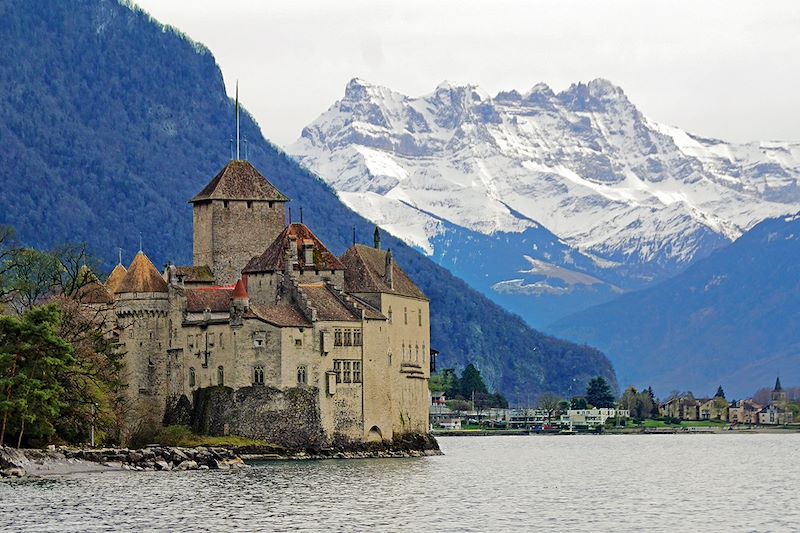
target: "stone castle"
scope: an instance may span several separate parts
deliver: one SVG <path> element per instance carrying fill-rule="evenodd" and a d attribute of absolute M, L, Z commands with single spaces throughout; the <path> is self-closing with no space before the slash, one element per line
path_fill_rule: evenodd
<path fill-rule="evenodd" d="M 203 433 L 244 435 L 295 448 L 331 446 L 340 443 L 387 441 L 428 431 L 428 384 L 430 364 L 430 320 L 428 299 L 380 247 L 380 234 L 376 228 L 373 247 L 355 244 L 339 257 L 333 255 L 305 224 L 288 222 L 285 213 L 288 200 L 247 161 L 231 160 L 191 202 L 193 209 L 193 266 L 169 266 L 161 274 L 141 250 L 127 269 L 118 263 L 101 291 L 93 291 L 95 303 L 104 305 L 121 349 L 124 353 L 129 432 L 143 431 L 167 424 L 188 424 Z"/>

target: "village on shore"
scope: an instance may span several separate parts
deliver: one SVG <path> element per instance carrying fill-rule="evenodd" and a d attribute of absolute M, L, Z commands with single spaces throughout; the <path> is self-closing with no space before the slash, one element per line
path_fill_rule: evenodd
<path fill-rule="evenodd" d="M 449 400 L 442 391 L 431 391 L 430 422 L 432 433 L 439 435 L 464 435 L 554 433 L 559 434 L 616 432 L 627 433 L 703 433 L 738 430 L 759 431 L 774 429 L 800 430 L 800 403 L 794 395 L 790 398 L 778 379 L 771 391 L 763 390 L 762 398 L 728 401 L 721 386 L 712 398 L 697 398 L 691 393 L 675 393 L 662 402 L 658 401 L 649 389 L 639 392 L 633 387 L 628 388 L 619 400 L 615 398 L 602 378 L 597 378 L 590 383 L 586 397 L 577 397 L 569 401 L 550 395 L 542 395 L 534 408 L 483 407 L 479 404 L 463 400 Z"/>

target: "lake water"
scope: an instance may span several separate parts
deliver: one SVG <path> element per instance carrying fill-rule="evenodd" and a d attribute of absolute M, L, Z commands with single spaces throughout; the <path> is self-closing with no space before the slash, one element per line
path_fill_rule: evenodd
<path fill-rule="evenodd" d="M 452 437 L 439 439 L 445 456 L 413 459 L 262 463 L 242 471 L 148 472 L 112 472 L 0 483 L 0 530 L 5 531 L 483 531 L 785 531 L 800 531 L 800 434 L 677 435 Z"/>

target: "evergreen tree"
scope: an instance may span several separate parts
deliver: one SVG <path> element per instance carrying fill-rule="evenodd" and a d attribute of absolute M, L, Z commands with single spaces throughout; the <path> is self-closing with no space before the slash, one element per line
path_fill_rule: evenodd
<path fill-rule="evenodd" d="M 596 408 L 612 408 L 615 404 L 615 397 L 611 389 L 606 381 L 601 375 L 590 380 L 587 388 L 586 397 L 586 402 Z"/>
<path fill-rule="evenodd" d="M 17 434 L 17 446 L 20 446 L 26 432 L 37 438 L 47 438 L 55 432 L 53 424 L 65 405 L 62 398 L 64 381 L 74 361 L 72 346 L 57 335 L 60 322 L 59 313 L 55 306 L 51 305 L 32 309 L 20 317 L 0 316 L 0 410 L 2 414 L 0 425 L 0 444 L 12 430 Z"/>
<path fill-rule="evenodd" d="M 465 399 L 471 399 L 474 392 L 476 394 L 480 393 L 487 394 L 488 392 L 486 385 L 482 378 L 479 370 L 470 362 L 466 367 L 459 380 L 459 385 L 458 387 L 460 395 Z"/>
<path fill-rule="evenodd" d="M 586 398 L 582 397 L 573 397 L 570 402 L 570 409 L 576 410 L 585 409 L 587 408 L 587 403 Z"/>

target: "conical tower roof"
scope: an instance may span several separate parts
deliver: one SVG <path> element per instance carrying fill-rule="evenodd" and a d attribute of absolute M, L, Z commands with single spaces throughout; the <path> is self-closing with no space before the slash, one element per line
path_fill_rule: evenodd
<path fill-rule="evenodd" d="M 113 303 L 113 294 L 97 279 L 99 278 L 85 265 L 81 267 L 79 274 L 79 280 L 80 286 L 75 295 L 80 302 L 88 304 L 108 304 Z"/>
<path fill-rule="evenodd" d="M 776 382 L 774 390 L 775 392 L 779 392 L 783 390 L 782 389 L 781 383 L 779 377 L 777 377 L 776 380 Z"/>
<path fill-rule="evenodd" d="M 117 293 L 119 287 L 127 272 L 127 269 L 119 262 L 114 268 L 106 281 L 106 285 L 107 289 L 113 293 Z"/>
<path fill-rule="evenodd" d="M 284 195 L 251 165 L 248 161 L 232 160 L 209 182 L 203 190 L 190 200 L 190 203 L 211 200 L 236 200 L 285 202 L 289 199 Z"/>
<path fill-rule="evenodd" d="M 168 292 L 168 288 L 167 283 L 146 255 L 142 251 L 138 252 L 118 287 L 116 291 L 117 294 L 128 293 L 164 293 Z"/>

